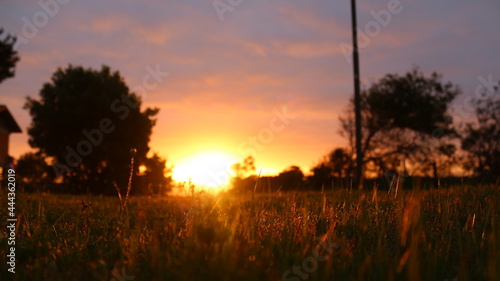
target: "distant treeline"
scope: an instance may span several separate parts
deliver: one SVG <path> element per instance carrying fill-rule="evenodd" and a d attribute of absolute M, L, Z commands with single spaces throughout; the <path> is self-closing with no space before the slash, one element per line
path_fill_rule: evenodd
<path fill-rule="evenodd" d="M 252 176 L 242 179 L 233 179 L 233 187 L 232 191 L 238 193 L 250 193 L 254 191 L 257 193 L 261 193 L 281 191 L 332 191 L 342 189 L 352 189 L 353 177 L 348 177 L 340 178 L 336 177 L 320 182 L 315 179 L 314 176 L 301 177 L 295 177 L 288 175 L 279 175 L 277 176 L 266 176 L 262 177 Z M 495 178 L 491 176 L 471 177 L 448 177 L 436 179 L 432 177 L 408 176 L 389 175 L 381 177 L 366 179 L 363 182 L 363 190 L 371 190 L 375 188 L 384 191 L 400 189 L 415 189 L 450 188 L 465 185 L 499 184 L 500 178 Z"/>

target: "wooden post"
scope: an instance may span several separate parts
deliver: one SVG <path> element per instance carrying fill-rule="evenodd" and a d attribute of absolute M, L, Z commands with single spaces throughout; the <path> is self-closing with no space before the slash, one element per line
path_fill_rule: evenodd
<path fill-rule="evenodd" d="M 363 154 L 361 141 L 362 137 L 361 126 L 362 125 L 361 118 L 361 107 L 360 86 L 359 63 L 359 59 L 357 39 L 357 26 L 356 9 L 356 5 L 355 0 L 351 0 L 352 24 L 353 48 L 353 61 L 354 83 L 354 95 L 355 117 L 356 157 L 356 168 L 354 178 L 354 187 L 361 189 L 363 186 L 362 180 L 363 176 Z"/>

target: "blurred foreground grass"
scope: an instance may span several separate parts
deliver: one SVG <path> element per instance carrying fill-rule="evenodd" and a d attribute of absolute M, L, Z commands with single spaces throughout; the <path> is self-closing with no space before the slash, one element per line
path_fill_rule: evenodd
<path fill-rule="evenodd" d="M 499 187 L 471 186 L 452 189 L 421 191 L 403 191 L 396 197 L 386 192 L 373 192 L 287 193 L 251 196 L 195 194 L 189 197 L 155 197 L 131 198 L 127 206 L 128 212 L 122 212 L 118 198 L 108 197 L 24 194 L 17 193 L 16 206 L 18 221 L 16 252 L 17 262 L 15 275 L 7 272 L 7 247 L 6 237 L 7 201 L 5 192 L 0 194 L 2 206 L 0 210 L 1 232 L 0 280 L 104 280 L 108 281 L 141 280 L 324 280 L 500 280 L 500 232 L 498 226 L 500 212 L 497 206 L 500 201 Z"/>

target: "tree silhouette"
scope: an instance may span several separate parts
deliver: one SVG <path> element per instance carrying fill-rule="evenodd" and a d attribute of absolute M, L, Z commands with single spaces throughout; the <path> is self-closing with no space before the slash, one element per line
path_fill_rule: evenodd
<path fill-rule="evenodd" d="M 354 176 L 354 159 L 353 155 L 343 148 L 336 148 L 329 153 L 323 160 L 311 169 L 313 175 L 309 177 L 309 181 L 314 189 L 319 189 L 331 186 L 335 178 L 339 180 L 345 178 Z"/>
<path fill-rule="evenodd" d="M 352 176 L 354 168 L 354 162 L 351 154 L 346 151 L 345 149 L 341 148 L 337 148 L 332 151 L 329 155 L 329 164 L 331 167 L 333 176 L 340 178 Z"/>
<path fill-rule="evenodd" d="M 280 186 L 282 186 L 282 190 L 300 190 L 303 185 L 303 183 L 304 175 L 299 166 L 290 166 L 290 167 L 286 169 L 279 174 L 277 178 L 277 180 Z"/>
<path fill-rule="evenodd" d="M 449 105 L 460 92 L 454 84 L 441 82 L 441 76 L 435 73 L 428 77 L 415 68 L 403 76 L 395 74 L 388 74 L 361 94 L 362 121 L 363 137 L 362 143 L 364 159 L 364 163 L 368 172 L 382 174 L 390 170 L 405 169 L 407 163 L 416 171 L 425 172 L 440 157 L 448 157 L 447 153 L 454 153 L 454 145 L 449 141 L 457 135 L 452 126 L 452 118 L 447 112 Z M 354 149 L 354 114 L 352 102 L 344 113 L 339 117 L 341 124 L 340 134 L 348 140 L 352 149 Z"/>
<path fill-rule="evenodd" d="M 232 187 L 236 191 L 241 191 L 245 192 L 247 191 L 251 191 L 255 184 L 257 180 L 257 176 L 252 174 L 256 171 L 255 160 L 252 156 L 248 156 L 240 163 L 235 163 L 231 166 L 231 170 L 234 171 L 234 176 L 231 180 Z"/>
<path fill-rule="evenodd" d="M 131 92 L 118 72 L 111 72 L 109 67 L 103 66 L 100 71 L 70 66 L 65 69 L 58 69 L 53 75 L 51 81 L 43 86 L 40 92 L 40 101 L 28 97 L 25 106 L 32 118 L 32 123 L 28 131 L 30 145 L 38 149 L 42 155 L 53 157 L 54 161 L 52 165 L 57 175 L 62 176 L 63 182 L 83 191 L 99 193 L 114 193 L 113 181 L 120 186 L 126 186 L 130 167 L 130 148 L 136 148 L 135 169 L 144 163 L 149 148 L 148 144 L 155 121 L 153 117 L 157 114 L 158 109 L 147 108 L 141 112 L 141 99 Z"/>
<path fill-rule="evenodd" d="M 161 158 L 158 154 L 154 153 L 151 157 L 145 159 L 143 163 L 144 171 L 140 172 L 137 178 L 138 185 L 145 187 L 141 190 L 135 190 L 132 192 L 136 193 L 159 194 L 166 191 L 170 190 L 172 181 L 171 177 L 172 169 L 166 165 L 167 161 Z"/>
<path fill-rule="evenodd" d="M 29 152 L 23 155 L 21 155 L 17 163 L 17 171 L 20 177 L 20 182 L 24 183 L 25 190 L 34 191 L 46 191 L 47 186 L 54 180 L 55 176 L 54 170 L 46 162 L 44 157 L 38 153 Z"/>
<path fill-rule="evenodd" d="M 321 162 L 312 168 L 311 167 L 311 172 L 313 173 L 308 179 L 309 183 L 313 189 L 317 189 L 318 190 L 324 188 L 325 186 L 328 187 L 331 185 L 333 180 L 332 169 L 327 160 Z"/>
<path fill-rule="evenodd" d="M 256 171 L 255 163 L 255 159 L 251 156 L 247 156 L 241 163 L 235 163 L 231 166 L 231 170 L 235 172 L 235 177 L 239 178 L 243 178 L 248 175 Z"/>
<path fill-rule="evenodd" d="M 462 136 L 462 149 L 468 152 L 470 156 L 467 167 L 480 175 L 492 176 L 495 177 L 500 176 L 500 99 L 491 97 L 484 99 L 477 99 L 472 101 L 475 111 L 476 123 L 467 123 Z"/>
<path fill-rule="evenodd" d="M 9 34 L 4 37 L 2 34 L 4 33 L 4 30 L 0 28 L 0 83 L 6 79 L 15 76 L 15 64 L 19 61 L 19 57 L 17 53 L 14 49 L 14 45 L 17 40 L 16 37 Z"/>

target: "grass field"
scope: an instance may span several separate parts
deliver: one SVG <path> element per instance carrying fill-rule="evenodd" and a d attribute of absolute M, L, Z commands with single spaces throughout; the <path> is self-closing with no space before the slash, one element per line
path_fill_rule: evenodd
<path fill-rule="evenodd" d="M 500 232 L 498 225 L 500 216 L 498 187 L 479 186 L 426 191 L 406 191 L 394 194 L 342 190 L 328 193 L 287 193 L 263 195 L 243 195 L 226 194 L 217 196 L 201 193 L 185 197 L 153 197 L 131 198 L 123 212 L 118 198 L 110 197 L 27 194 L 18 193 L 16 200 L 18 227 L 16 231 L 16 274 L 7 272 L 6 229 L 2 230 L 0 280 L 104 280 L 108 281 L 137 280 L 402 280 L 500 280 Z M 5 206 L 0 212 L 3 227 L 7 217 L 7 201 L 5 191 L 0 197 Z"/>

